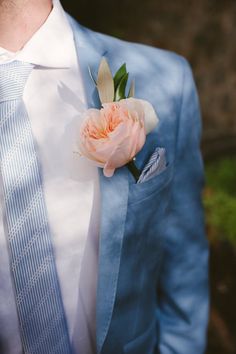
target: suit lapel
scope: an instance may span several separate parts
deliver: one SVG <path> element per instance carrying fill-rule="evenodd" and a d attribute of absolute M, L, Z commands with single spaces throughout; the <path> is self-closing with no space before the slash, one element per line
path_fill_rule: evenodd
<path fill-rule="evenodd" d="M 74 34 L 74 39 L 76 47 L 79 66 L 82 77 L 83 84 L 85 91 L 86 100 L 88 108 L 98 108 L 100 105 L 99 99 L 95 85 L 91 78 L 89 72 L 89 68 L 92 73 L 96 73 L 98 69 L 99 64 L 103 55 L 102 49 L 97 47 L 96 46 L 92 39 L 87 32 L 87 30 L 81 26 L 73 19 L 69 17 L 72 27 Z"/>
<path fill-rule="evenodd" d="M 121 168 L 117 170 L 112 178 L 108 178 L 104 177 L 102 172 L 100 169 L 101 200 L 102 210 L 100 237 L 99 264 L 99 276 L 97 298 L 97 345 L 98 353 L 100 353 L 103 344 L 110 325 L 115 300 L 120 262 L 123 237 L 127 210 L 128 188 L 128 168 Z"/>
<path fill-rule="evenodd" d="M 112 316 L 114 306 L 119 270 L 127 207 L 128 195 L 128 169 L 124 167 L 117 170 L 112 178 L 105 178 L 102 171 L 103 170 L 99 169 L 100 186 L 101 194 L 101 222 L 100 235 L 99 260 L 97 298 L 97 322 L 96 326 L 97 330 L 97 351 L 100 353 L 108 331 Z M 86 95 L 88 107 L 99 107 L 99 102 L 95 87 L 89 74 L 88 67 L 95 73 L 97 72 L 101 57 L 105 55 L 106 48 L 102 48 L 100 43 L 97 39 L 97 35 L 91 32 L 79 25 L 72 19 L 70 19 L 74 33 L 79 63 Z"/>

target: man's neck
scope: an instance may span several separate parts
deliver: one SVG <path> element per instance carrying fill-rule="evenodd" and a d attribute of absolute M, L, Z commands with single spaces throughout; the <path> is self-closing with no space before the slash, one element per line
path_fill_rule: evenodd
<path fill-rule="evenodd" d="M 10 51 L 14 52 L 20 50 L 27 42 L 33 35 L 42 25 L 46 20 L 50 13 L 52 9 L 52 0 L 0 0 L 0 46 Z"/>

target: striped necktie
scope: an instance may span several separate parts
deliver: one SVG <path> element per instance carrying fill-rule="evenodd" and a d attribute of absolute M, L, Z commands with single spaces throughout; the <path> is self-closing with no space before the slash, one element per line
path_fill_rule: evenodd
<path fill-rule="evenodd" d="M 16 301 L 21 336 L 24 353 L 49 354 L 70 354 L 71 350 L 65 316 L 55 263 L 51 238 L 42 186 L 42 179 L 33 136 L 29 119 L 23 100 L 23 90 L 34 65 L 17 61 L 0 65 L 0 164 L 5 208 L 6 230 L 8 237 L 11 269 Z"/>

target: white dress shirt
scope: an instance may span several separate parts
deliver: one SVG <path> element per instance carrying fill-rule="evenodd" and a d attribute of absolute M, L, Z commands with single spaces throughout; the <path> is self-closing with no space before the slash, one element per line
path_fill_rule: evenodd
<path fill-rule="evenodd" d="M 59 280 L 70 336 L 75 352 L 81 354 L 90 354 L 95 352 L 95 315 L 97 272 L 100 200 L 97 168 L 75 153 L 79 127 L 81 123 L 81 113 L 87 108 L 84 90 L 73 37 L 73 33 L 59 0 L 54 0 L 53 9 L 46 21 L 23 48 L 18 53 L 12 53 L 0 47 L 0 64 L 16 59 L 36 64 L 27 82 L 24 93 L 24 98 L 37 148 L 42 170 L 45 197 L 52 237 Z M 22 350 L 13 288 L 9 265 L 9 255 L 7 245 L 7 237 L 2 210 L 4 199 L 1 191 L 0 200 L 0 348 L 0 354 L 20 354 Z"/>

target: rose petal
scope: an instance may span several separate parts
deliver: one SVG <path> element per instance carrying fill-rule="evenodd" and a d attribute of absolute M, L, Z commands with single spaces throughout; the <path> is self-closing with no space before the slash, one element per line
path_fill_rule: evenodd
<path fill-rule="evenodd" d="M 113 176 L 115 169 L 124 165 L 130 161 L 142 148 L 146 139 L 146 133 L 150 131 L 156 126 L 158 119 L 152 106 L 147 101 L 131 98 L 116 102 L 104 104 L 102 110 L 92 109 L 88 110 L 81 125 L 79 145 L 81 154 L 89 159 L 97 166 L 104 168 L 104 176 Z"/>
<path fill-rule="evenodd" d="M 157 125 L 159 121 L 159 119 L 153 107 L 148 101 L 143 100 L 139 99 L 142 104 L 144 111 L 144 117 L 146 134 L 148 134 L 153 130 L 154 130 Z"/>
<path fill-rule="evenodd" d="M 109 168 L 108 169 L 107 164 L 105 164 L 103 171 L 104 176 L 108 177 L 112 177 L 114 173 L 115 169 L 116 168 Z"/>
<path fill-rule="evenodd" d="M 137 112 L 139 119 L 143 121 L 144 119 L 144 110 L 143 105 L 140 99 L 132 98 L 127 98 L 129 99 L 124 99 L 118 102 L 122 105 L 121 106 L 127 109 L 132 112 Z"/>

